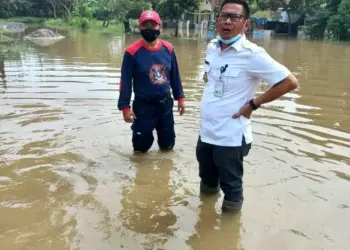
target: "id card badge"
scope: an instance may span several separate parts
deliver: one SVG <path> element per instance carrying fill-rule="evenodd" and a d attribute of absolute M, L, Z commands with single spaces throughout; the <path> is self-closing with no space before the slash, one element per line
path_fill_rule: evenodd
<path fill-rule="evenodd" d="M 208 81 L 208 77 L 206 71 L 203 76 L 203 79 L 206 84 Z"/>
<path fill-rule="evenodd" d="M 218 79 L 220 80 L 217 80 L 215 84 L 214 95 L 215 97 L 219 97 L 221 98 L 223 96 L 224 92 L 224 81 L 222 79 Z"/>

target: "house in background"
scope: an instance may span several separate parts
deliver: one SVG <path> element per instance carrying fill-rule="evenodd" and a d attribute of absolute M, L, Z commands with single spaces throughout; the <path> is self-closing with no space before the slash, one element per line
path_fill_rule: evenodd
<path fill-rule="evenodd" d="M 209 0 L 202 0 L 197 10 L 193 12 L 185 12 L 182 16 L 183 23 L 185 26 L 181 27 L 185 29 L 188 22 L 189 24 L 189 28 L 192 29 L 199 29 L 203 21 L 206 21 L 207 24 L 210 19 L 210 14 L 212 10 L 213 6 L 211 1 Z"/>
<path fill-rule="evenodd" d="M 273 30 L 272 34 L 281 35 L 288 35 L 289 33 L 289 20 L 287 11 L 286 11 L 281 8 L 279 10 L 275 12 L 271 12 L 271 14 L 267 19 L 267 21 L 265 27 L 266 30 Z M 305 20 L 305 16 L 304 14 L 296 13 L 291 13 L 291 35 L 297 35 L 299 26 L 304 25 Z"/>
<path fill-rule="evenodd" d="M 203 24 L 206 29 L 211 18 L 211 14 L 215 9 L 219 7 L 223 0 L 202 0 L 199 5 L 198 9 L 192 12 L 184 12 L 179 23 L 179 28 L 182 29 L 189 29 L 199 31 L 201 28 Z M 176 20 L 172 20 L 164 18 L 164 28 L 175 28 L 176 24 Z"/>

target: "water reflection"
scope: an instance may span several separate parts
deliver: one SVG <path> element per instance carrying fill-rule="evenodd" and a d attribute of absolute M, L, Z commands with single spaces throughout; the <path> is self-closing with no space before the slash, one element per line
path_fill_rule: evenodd
<path fill-rule="evenodd" d="M 131 187 L 123 187 L 121 203 L 122 207 L 119 217 L 124 227 L 134 232 L 144 235 L 147 242 L 143 245 L 148 249 L 159 248 L 165 244 L 168 238 L 174 235 L 173 227 L 177 219 L 171 209 L 172 203 L 171 197 L 175 194 L 170 186 L 170 173 L 173 169 L 173 161 L 170 159 L 153 159 L 142 157 L 136 157 L 132 159 L 136 173 L 134 183 Z"/>
<path fill-rule="evenodd" d="M 240 240 L 241 222 L 241 212 L 236 213 L 231 215 L 221 214 L 215 205 L 218 203 L 218 196 L 201 196 L 200 200 L 201 202 L 198 219 L 198 221 L 195 227 L 195 233 L 189 238 L 187 242 L 190 247 L 194 250 L 207 249 L 216 249 L 225 250 L 227 249 L 240 250 L 244 249 L 241 244 Z"/>

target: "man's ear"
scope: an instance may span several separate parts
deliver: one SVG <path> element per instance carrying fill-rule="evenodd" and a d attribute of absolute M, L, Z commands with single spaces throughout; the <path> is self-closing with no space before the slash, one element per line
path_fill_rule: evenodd
<path fill-rule="evenodd" d="M 248 31 L 251 26 L 251 19 L 248 19 L 246 22 L 244 29 L 244 32 Z"/>
<path fill-rule="evenodd" d="M 218 22 L 219 22 L 218 18 L 215 18 L 215 28 L 217 31 L 218 27 Z"/>
<path fill-rule="evenodd" d="M 215 17 L 214 15 L 215 23 L 216 24 L 217 24 L 219 20 L 218 20 L 220 13 L 216 13 Z"/>

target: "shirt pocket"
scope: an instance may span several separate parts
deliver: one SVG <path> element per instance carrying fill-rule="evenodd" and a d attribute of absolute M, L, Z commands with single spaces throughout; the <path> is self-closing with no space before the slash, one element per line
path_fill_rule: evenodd
<path fill-rule="evenodd" d="M 227 92 L 234 92 L 241 88 L 245 85 L 244 76 L 243 78 L 244 73 L 242 69 L 234 67 L 232 68 L 228 67 L 225 73 L 221 76 L 224 76 L 222 77 L 224 81 L 224 91 Z"/>
<path fill-rule="evenodd" d="M 238 68 L 228 68 L 225 75 L 228 79 L 233 78 L 233 79 L 237 78 L 240 74 L 242 70 Z"/>
<path fill-rule="evenodd" d="M 202 78 L 205 84 L 206 84 L 210 81 L 208 80 L 212 80 L 212 68 L 209 64 L 205 64 L 204 69 L 203 77 Z"/>
<path fill-rule="evenodd" d="M 221 75 L 223 79 L 224 79 L 226 84 L 236 84 L 240 77 L 240 75 L 242 71 L 240 68 L 236 68 L 232 67 L 233 68 L 228 67 L 226 71 Z"/>

